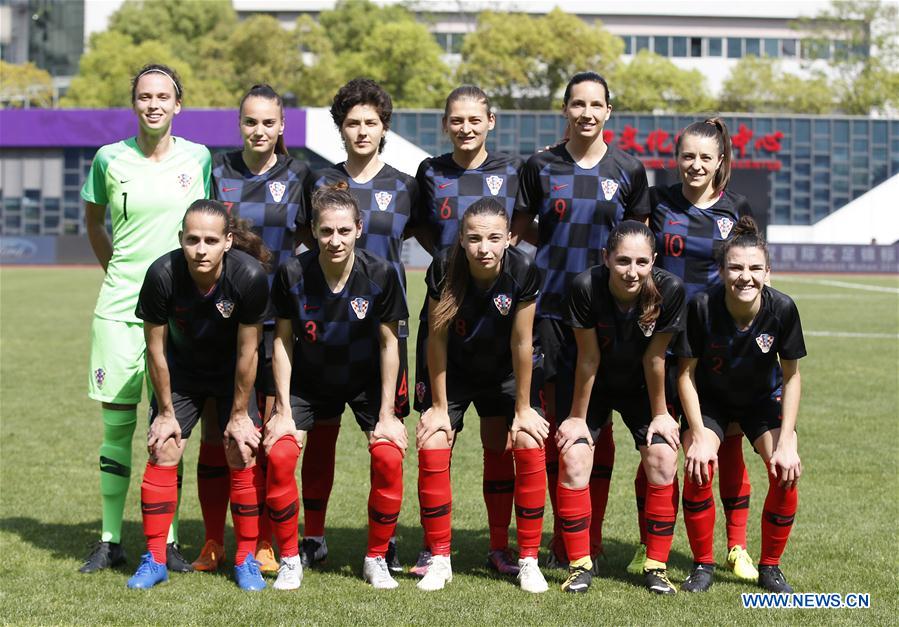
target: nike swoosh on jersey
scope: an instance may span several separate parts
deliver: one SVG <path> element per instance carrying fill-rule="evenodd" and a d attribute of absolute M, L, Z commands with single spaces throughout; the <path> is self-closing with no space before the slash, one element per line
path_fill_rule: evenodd
<path fill-rule="evenodd" d="M 568 184 L 563 184 L 559 185 L 553 185 L 552 187 L 553 191 L 558 191 L 567 187 L 568 187 Z"/>
<path fill-rule="evenodd" d="M 682 225 L 685 224 L 681 221 L 672 220 L 668 220 L 668 225 Z"/>
<path fill-rule="evenodd" d="M 234 191 L 240 188 L 236 187 L 223 187 L 222 190 L 223 192 L 227 192 Z"/>
<path fill-rule="evenodd" d="M 444 189 L 452 185 L 452 182 L 450 182 L 446 183 L 438 184 L 438 189 Z"/>
<path fill-rule="evenodd" d="M 304 304 L 304 311 L 314 311 L 320 309 L 320 307 L 318 306 L 314 306 L 306 304 Z"/>
<path fill-rule="evenodd" d="M 120 184 L 124 184 L 128 182 L 129 182 L 130 179 L 125 179 L 123 180 L 119 180 Z"/>

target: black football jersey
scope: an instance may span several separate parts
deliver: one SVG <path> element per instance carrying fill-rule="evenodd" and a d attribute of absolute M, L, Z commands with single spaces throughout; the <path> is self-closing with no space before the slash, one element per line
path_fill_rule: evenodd
<path fill-rule="evenodd" d="M 189 273 L 187 262 L 180 248 L 157 259 L 149 268 L 140 293 L 135 315 L 146 322 L 167 325 L 168 333 L 166 355 L 173 391 L 221 394 L 224 390 L 233 390 L 237 353 L 237 332 L 240 324 L 250 325 L 264 323 L 268 306 L 268 284 L 266 272 L 257 260 L 244 252 L 232 249 L 224 254 L 222 274 L 212 291 L 205 295 L 201 294 Z"/>

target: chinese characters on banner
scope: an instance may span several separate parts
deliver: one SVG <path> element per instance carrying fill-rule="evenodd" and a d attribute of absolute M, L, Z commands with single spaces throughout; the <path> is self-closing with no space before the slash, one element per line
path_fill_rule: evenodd
<path fill-rule="evenodd" d="M 856 272 L 895 273 L 899 272 L 899 244 L 881 246 L 877 245 L 811 244 L 785 244 L 770 243 L 769 248 L 772 266 L 779 272 L 809 271 L 814 272 Z"/>

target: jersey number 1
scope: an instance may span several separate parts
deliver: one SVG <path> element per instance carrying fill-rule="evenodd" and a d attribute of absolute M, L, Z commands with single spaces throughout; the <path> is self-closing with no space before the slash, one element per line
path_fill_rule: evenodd
<path fill-rule="evenodd" d="M 128 218 L 127 209 L 127 192 L 122 192 L 122 196 L 123 214 L 124 219 L 126 222 Z"/>

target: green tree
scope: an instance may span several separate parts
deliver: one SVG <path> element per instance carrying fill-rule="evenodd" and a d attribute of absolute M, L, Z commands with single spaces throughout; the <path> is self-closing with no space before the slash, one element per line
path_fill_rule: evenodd
<path fill-rule="evenodd" d="M 817 114 L 831 112 L 835 109 L 834 93 L 825 76 L 819 72 L 813 72 L 808 79 L 783 71 L 779 62 L 773 59 L 761 58 L 750 55 L 739 60 L 723 83 L 719 101 L 719 109 L 726 111 L 810 113 Z"/>
<path fill-rule="evenodd" d="M 658 110 L 680 112 L 698 112 L 713 109 L 715 104 L 707 89 L 704 77 L 700 71 L 681 69 L 668 59 L 646 50 L 641 50 L 628 64 L 619 66 L 610 78 L 614 107 L 620 111 L 649 112 Z"/>
<path fill-rule="evenodd" d="M 53 87 L 51 75 L 46 71 L 37 67 L 34 63 L 12 64 L 0 60 L 0 108 L 5 107 L 17 108 L 26 106 L 33 107 L 48 108 L 53 106 Z"/>
<path fill-rule="evenodd" d="M 402 5 L 390 5 L 381 7 L 368 0 L 338 0 L 333 10 L 323 11 L 319 16 L 319 22 L 326 32 L 334 48 L 342 54 L 362 52 L 366 46 L 365 42 L 378 25 L 403 22 L 415 22 L 414 15 Z"/>
<path fill-rule="evenodd" d="M 578 71 L 591 70 L 606 74 L 613 74 L 623 49 L 622 40 L 606 31 L 598 20 L 592 25 L 557 8 L 542 17 L 533 17 L 527 14 L 484 12 L 479 15 L 476 29 L 465 38 L 458 75 L 461 81 L 479 85 L 492 96 L 498 105 L 511 108 L 554 108 L 558 105 L 562 90 L 571 76 Z"/>
<path fill-rule="evenodd" d="M 343 72 L 339 66 L 333 44 L 323 26 L 308 16 L 300 16 L 297 21 L 293 33 L 295 48 L 300 51 L 301 64 L 291 83 L 291 91 L 296 97 L 299 104 L 307 106 L 324 106 L 329 104 L 334 94 L 345 81 Z"/>
<path fill-rule="evenodd" d="M 829 62 L 833 88 L 845 113 L 866 115 L 874 111 L 883 111 L 899 109 L 899 3 L 876 0 L 841 0 L 832 2 L 831 7 L 822 11 L 816 16 L 795 21 L 794 27 L 808 37 L 802 42 L 816 42 L 828 49 L 833 41 L 833 55 Z M 805 61 L 806 65 L 815 66 L 814 61 Z"/>

